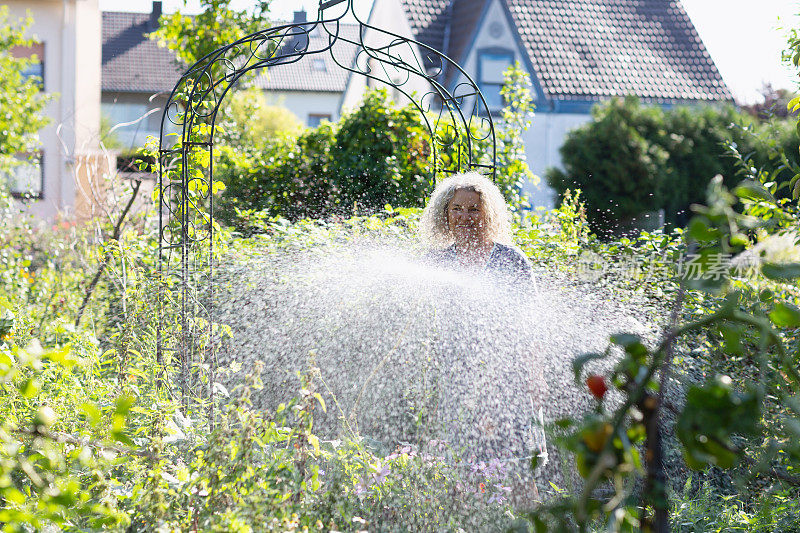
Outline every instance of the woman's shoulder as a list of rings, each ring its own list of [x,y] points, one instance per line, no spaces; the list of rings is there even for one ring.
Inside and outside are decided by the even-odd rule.
[[[497,255],[504,258],[521,261],[527,264],[531,264],[523,251],[519,247],[512,245],[496,242],[494,251]]]
[[[501,243],[496,243],[489,263],[492,268],[504,270],[514,274],[526,277],[530,277],[532,272],[532,268],[529,260],[522,250],[515,246]]]
[[[455,245],[452,245],[446,248],[428,250],[423,256],[422,259],[425,262],[435,262],[449,261],[455,258]]]

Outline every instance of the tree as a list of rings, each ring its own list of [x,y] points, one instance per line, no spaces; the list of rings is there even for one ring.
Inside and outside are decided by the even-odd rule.
[[[635,96],[624,99],[613,99],[606,104],[592,108],[592,121],[574,130],[568,137],[560,150],[564,162],[565,172],[551,168],[546,175],[550,186],[560,193],[578,188],[583,192],[589,219],[596,232],[607,229],[618,221],[632,218],[661,206],[661,190],[665,179],[664,164],[670,155],[662,147],[650,140],[655,132],[663,129],[663,113],[659,107],[647,108],[640,106]]]
[[[156,40],[159,44],[173,51],[180,60],[188,66],[221,47],[230,44],[247,35],[269,27],[269,0],[256,1],[251,11],[236,11],[230,7],[231,0],[201,0],[202,12],[194,16],[185,15],[178,11],[161,17],[158,30],[150,34],[150,38]]]
[[[223,104],[224,109],[220,111],[221,140],[227,144],[244,148],[259,148],[270,142],[278,136],[299,134],[304,127],[299,118],[286,108],[278,105],[270,105],[263,91],[256,88],[250,88],[234,92],[228,96]]]
[[[7,6],[0,6],[0,77],[3,81],[0,90],[0,172],[7,173],[16,163],[15,158],[20,155],[32,153],[39,149],[38,131],[50,121],[43,113],[48,98],[41,93],[41,79],[25,75],[26,70],[38,61],[37,57],[18,58],[13,55],[14,49],[29,47],[35,42],[31,39],[23,36],[32,23],[31,17],[15,21],[10,20]]]
[[[761,119],[780,118],[787,118],[790,116],[797,116],[797,112],[790,111],[787,104],[794,96],[794,91],[781,88],[777,89],[770,83],[765,83],[760,91],[761,95],[765,98],[763,102],[747,105],[741,107],[742,111],[751,114],[753,117]]]
[[[734,187],[743,171],[729,152],[733,149],[744,155],[751,155],[757,166],[771,165],[782,147],[792,160],[797,160],[796,151],[788,149],[798,138],[787,120],[758,122],[749,115],[738,111],[731,105],[714,106],[708,105],[680,106],[665,110],[656,106],[644,106],[634,96],[623,100],[615,99],[593,108],[592,121],[570,132],[561,150],[565,170],[549,169],[547,175],[548,183],[560,194],[579,188],[583,191],[592,227],[597,231],[613,228],[617,223],[651,210],[664,209],[667,223],[682,226],[689,220],[691,204],[703,203],[709,182],[715,175],[723,175],[725,187]],[[776,171],[784,178],[787,171],[785,167]]]

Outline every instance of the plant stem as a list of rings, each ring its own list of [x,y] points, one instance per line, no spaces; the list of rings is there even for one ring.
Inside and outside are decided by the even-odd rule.
[[[75,320],[75,326],[78,327],[86,307],[102,275],[106,268],[111,257],[111,253],[109,249],[104,255],[103,259],[98,268],[87,289]],[[111,240],[117,241],[121,233],[123,223],[134,202],[137,197],[143,181],[137,180],[134,184],[132,192],[128,202],[121,213],[113,229]]]

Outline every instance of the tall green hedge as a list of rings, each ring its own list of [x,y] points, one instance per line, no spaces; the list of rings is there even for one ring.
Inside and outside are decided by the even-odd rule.
[[[355,206],[360,212],[378,210],[388,203],[407,206],[420,206],[432,180],[428,162],[429,151],[426,128],[419,113],[410,106],[394,106],[384,90],[367,93],[360,107],[345,116],[336,124],[325,122],[315,128],[309,128],[298,136],[286,136],[252,150],[229,147],[222,149],[214,174],[226,184],[218,215],[231,221],[234,208],[263,211],[292,219],[352,213]]]
[[[688,220],[690,205],[704,200],[709,181],[717,174],[723,175],[726,186],[731,186],[740,180],[740,169],[731,149],[743,154],[754,153],[757,164],[764,165],[776,157],[780,146],[792,157],[798,158],[798,139],[793,127],[785,121],[757,122],[751,116],[739,112],[731,105],[716,107],[706,105],[666,109],[656,106],[643,106],[635,96],[622,99],[614,99],[594,107],[591,121],[571,132],[560,150],[565,170],[549,169],[546,175],[547,182],[561,195],[568,189],[579,188],[583,191],[590,223],[596,231],[607,230],[645,212],[664,209],[667,223],[682,225]]]
[[[289,134],[255,143],[232,143],[218,151],[214,176],[227,186],[215,212],[218,219],[236,223],[238,210],[263,212],[295,219],[306,217],[325,218],[335,215],[376,212],[385,206],[422,207],[433,186],[434,175],[431,165],[431,141],[424,115],[412,104],[400,106],[393,102],[384,89],[367,92],[360,106],[334,123],[325,122],[296,136]],[[530,125],[533,113],[529,76],[516,64],[506,70],[503,94],[506,104],[500,118],[495,120],[496,144],[496,182],[514,211],[521,209],[526,201],[520,193],[523,181],[535,179],[526,162],[522,134]],[[488,164],[491,157],[491,138],[484,126],[472,124],[472,162]],[[446,148],[447,142],[439,138],[437,158],[445,168],[462,168],[467,155],[455,144]],[[439,124],[437,134],[456,130]]]

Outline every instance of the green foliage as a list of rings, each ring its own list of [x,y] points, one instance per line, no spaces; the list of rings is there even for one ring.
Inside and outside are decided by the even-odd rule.
[[[663,112],[658,108],[648,108],[640,106],[635,98],[630,97],[623,100],[613,99],[604,105],[596,106],[592,111],[592,121],[574,130],[568,137],[560,150],[566,171],[551,170],[547,176],[548,184],[561,194],[567,189],[580,189],[583,193],[590,222],[598,229],[608,228],[616,221],[632,218],[646,211],[654,210],[660,205],[664,180],[663,165],[669,155],[663,148],[648,141],[648,133],[658,130],[663,120]]]
[[[172,282],[156,276],[153,253],[159,234],[145,223],[99,245],[93,232],[65,222],[42,228],[12,212],[8,196],[0,193],[0,506],[3,530],[236,530],[373,530],[385,524],[435,531],[495,529],[515,516],[492,475],[456,460],[444,444],[431,454],[410,446],[384,451],[355,433],[337,442],[322,442],[314,432],[314,412],[325,408],[316,392],[313,356],[308,371],[298,377],[298,397],[273,412],[260,412],[249,403],[250,391],[259,388],[258,367],[236,391],[208,382],[217,399],[182,398],[172,386],[180,366],[179,353],[155,351],[157,296]],[[580,384],[587,363],[615,355],[615,367],[605,379],[612,391],[589,412],[557,423],[558,444],[571,454],[584,483],[571,492],[556,488],[515,530],[649,530],[666,512],[675,530],[797,530],[800,458],[800,295],[797,288],[800,262],[789,253],[764,257],[746,274],[731,272],[702,281],[679,278],[677,267],[688,252],[698,255],[697,273],[711,273],[719,256],[752,253],[758,259],[772,237],[797,239],[800,169],[776,129],[739,128],[744,140],[727,146],[740,183],[730,188],[721,177],[709,181],[705,205],[698,205],[686,230],[658,231],[603,243],[588,230],[586,191],[570,189],[558,210],[532,213],[515,229],[518,242],[537,265],[572,275],[596,274],[598,287],[615,291],[621,301],[645,297],[657,318],[672,314],[666,302],[680,298],[665,338],[654,346],[631,334],[615,334],[606,352],[583,355],[573,365]],[[419,208],[381,207],[392,194],[412,205],[417,193],[403,197],[391,180],[352,185],[375,165],[409,191],[428,182],[426,149],[418,116],[392,106],[377,92],[366,106],[341,120],[265,146],[260,154],[224,149],[220,159],[232,203],[244,225],[258,230],[246,239],[210,222],[201,208],[189,213],[190,233],[213,227],[215,249],[251,253],[275,252],[371,235],[414,241]],[[198,205],[224,190],[221,183],[200,180],[210,163],[208,151],[189,151],[189,196]],[[658,476],[661,452],[653,442],[660,434],[684,455],[678,488]],[[299,208],[316,215],[345,207],[354,200],[377,211],[339,221],[288,220],[279,215]],[[627,127],[620,138],[640,161],[662,157],[647,144],[648,130]],[[72,326],[93,272],[108,262],[80,327]],[[656,113],[631,111],[640,122],[657,126]],[[455,500],[464,504],[456,513],[446,513],[442,502]],[[192,140],[208,133],[202,122],[189,134]],[[396,156],[410,145],[420,152],[405,159]],[[263,173],[266,166],[279,170],[279,183]],[[795,65],[800,65],[800,41],[793,41]],[[343,152],[351,159],[340,169],[333,167]],[[744,150],[748,142],[761,143],[765,151]],[[667,395],[676,382],[686,395]],[[371,128],[372,146],[358,128]],[[698,117],[675,116],[693,125]],[[183,160],[166,174],[182,171]]]
[[[502,119],[496,124],[497,158],[497,184],[512,209],[517,210],[528,205],[527,201],[522,195],[522,187],[527,181],[537,185],[540,178],[532,173],[526,161],[525,148],[522,135],[531,126],[534,108],[530,77],[517,61],[504,72],[504,83],[500,93],[505,103],[501,115]]]
[[[252,33],[269,28],[269,0],[260,0],[255,2],[251,10],[240,11],[230,8],[231,0],[203,0],[199,3],[202,10],[199,14],[192,16],[184,15],[179,11],[161,16],[158,29],[150,34],[150,38],[156,40],[160,46],[166,47],[176,54],[180,61],[189,66],[216,50]]]
[[[10,19],[8,6],[0,6],[0,72],[3,82],[0,92],[0,145],[0,174],[7,172],[14,164],[14,155],[19,154],[23,155],[32,153],[39,149],[38,131],[47,124],[48,120],[43,114],[48,98],[41,93],[41,79],[26,77],[24,73],[28,67],[39,60],[34,56],[26,58],[15,58],[12,54],[13,48],[31,46],[34,41],[23,36],[32,23],[31,17],[16,21]]]
[[[303,126],[299,119],[291,111],[278,105],[270,105],[263,91],[255,88],[250,88],[232,93],[226,101],[225,109],[221,110],[218,125],[220,132],[218,139],[220,143],[239,149],[248,149],[254,151],[265,149],[275,138],[287,135],[295,136],[299,134]]]
[[[430,150],[423,119],[412,105],[400,107],[394,105],[384,89],[367,93],[360,107],[344,116],[337,125],[325,122],[316,128],[306,130],[296,138],[287,137],[268,144],[261,150],[245,151],[223,150],[218,167],[218,174],[226,185],[222,211],[230,221],[235,210],[264,210],[273,215],[279,214],[294,219],[307,216],[328,217],[334,214],[347,215],[357,211],[370,213],[381,209],[387,204],[405,206],[421,206],[432,180],[429,162]]]
[[[375,213],[387,205],[421,208],[433,184],[431,139],[424,118],[413,104],[402,106],[395,105],[384,89],[367,92],[360,106],[333,124],[326,122],[315,128],[307,129],[296,137],[262,138],[260,143],[234,143],[236,149],[222,148],[216,168],[217,175],[226,186],[219,211],[221,220],[236,223],[244,212],[265,211],[268,216],[282,215],[289,218],[347,216],[358,212]],[[532,109],[529,78],[522,70],[515,66],[507,71],[503,94],[508,104],[503,110],[503,120],[496,126],[497,144],[497,183],[513,210],[518,211],[526,204],[521,192],[522,182],[535,179],[525,160],[522,132],[529,127]],[[474,140],[474,161],[486,161],[491,149],[487,132],[474,130],[472,134]],[[436,154],[444,167],[452,166],[457,156],[455,145]],[[439,125],[440,131],[453,131],[457,129]],[[228,132],[243,128],[235,125],[227,128]]]
[[[749,157],[758,168],[769,166],[773,168],[779,152],[787,155],[791,162],[800,160],[794,148],[799,141],[793,127],[784,121],[759,123],[729,106],[717,108],[708,106],[680,107],[664,110],[659,107],[642,106],[635,97],[615,99],[594,108],[592,121],[571,132],[561,150],[566,171],[550,169],[547,175],[548,183],[561,194],[567,189],[579,188],[584,192],[590,222],[596,231],[608,231],[647,211],[665,209],[667,223],[683,225],[688,221],[691,205],[702,202],[709,182],[716,175],[723,175],[725,185],[730,188],[740,180],[741,169],[730,153],[732,149]],[[782,177],[786,177],[785,171],[777,170]]]
[[[560,442],[574,454],[578,470],[585,479],[580,495],[566,495],[531,513],[532,523],[553,526],[564,523],[565,512],[582,528],[599,523],[612,530],[663,530],[669,519],[670,486],[662,471],[667,467],[662,444],[673,434],[688,467],[710,474],[714,468],[735,480],[741,500],[730,504],[714,503],[724,508],[718,523],[737,515],[756,529],[768,530],[767,524],[779,524],[788,531],[798,526],[785,502],[797,498],[798,487],[800,407],[795,399],[800,395],[800,340],[797,335],[799,292],[791,281],[800,276],[799,262],[761,257],[746,272],[720,258],[753,256],[758,243],[782,235],[797,237],[800,209],[795,199],[777,194],[791,189],[800,175],[800,169],[775,142],[766,164],[758,165],[754,152],[743,155],[729,144],[729,154],[742,180],[731,192],[719,175],[708,184],[706,205],[696,205],[686,231],[676,230],[672,235],[642,234],[637,240],[623,239],[610,243],[588,242],[611,274],[621,252],[634,251],[630,264],[643,273],[653,257],[660,258],[666,268],[653,268],[642,282],[657,295],[672,293],[676,301],[662,341],[649,347],[633,334],[614,335],[610,342],[623,351],[608,379],[623,396],[620,404],[612,405],[599,401],[595,413],[582,420],[564,420],[560,425],[568,430]],[[586,354],[574,361],[578,383],[587,361],[606,358],[613,352],[610,348],[603,353]],[[606,480],[613,480],[614,494],[609,501],[598,499],[594,492]],[[676,405],[675,395],[664,388],[673,374],[685,393]],[[771,506],[782,509],[779,515],[748,514],[741,507],[766,509]],[[696,368],[705,379],[681,370],[678,361]],[[637,460],[639,446],[643,447],[645,461]],[[635,486],[643,486],[642,496],[636,497]]]
[[[758,393],[740,393],[732,389],[732,380],[727,376],[717,376],[713,381],[700,385],[692,385],[687,392],[687,404],[677,423],[676,432],[684,447],[687,465],[696,469],[702,469],[710,464],[726,469],[733,467],[738,458],[737,450],[731,439],[732,434],[747,437],[753,437],[758,433],[757,423],[760,418],[760,399]]]
[[[250,369],[241,386],[226,392],[219,383],[212,425],[207,403],[178,403],[163,380],[176,374],[179,362],[168,350],[159,361],[155,348],[156,295],[163,286],[156,282],[152,257],[155,234],[130,231],[109,245],[111,261],[81,329],[71,326],[85,285],[85,270],[93,271],[108,251],[85,245],[83,229],[68,224],[44,231],[12,215],[0,219],[3,250],[0,261],[0,384],[4,401],[0,403],[0,518],[6,530],[58,529],[146,531],[156,524],[166,530],[275,530],[343,531],[372,529],[388,522],[431,530],[495,525],[509,520],[506,491],[494,474],[443,459],[454,454],[439,443],[436,457],[410,447],[382,451],[355,433],[335,442],[323,442],[314,433],[314,412],[326,408],[315,388],[317,375],[311,356],[308,371],[299,377],[297,397],[271,413],[255,409],[249,395],[260,387],[258,366]],[[399,208],[372,217],[359,217],[335,224],[304,220],[291,225],[284,219],[261,220],[265,230],[252,238],[229,242],[243,253],[332,242],[370,233],[412,238],[421,211]],[[458,510],[443,506],[452,501],[462,502]],[[219,373],[239,372],[241,368],[222,368]]]

